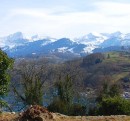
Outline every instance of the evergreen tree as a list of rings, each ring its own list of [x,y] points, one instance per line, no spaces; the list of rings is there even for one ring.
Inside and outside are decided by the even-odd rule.
[[[54,99],[52,103],[48,106],[48,109],[53,112],[57,112],[68,115],[85,115],[86,113],[86,107],[81,105],[82,104],[75,103],[73,102],[74,94],[72,79],[70,75],[68,74],[64,77],[64,81],[63,79],[62,81],[60,77],[59,80],[56,84],[56,86],[58,93],[58,98]]]
[[[10,81],[10,77],[7,71],[12,65],[13,63],[13,59],[9,58],[6,53],[4,53],[1,49],[0,52],[0,103],[1,107],[5,105],[7,105],[7,103],[2,100],[2,96],[3,98],[6,94],[7,96],[8,90],[8,89]]]
[[[73,86],[71,77],[67,74],[64,81],[60,80],[56,83],[57,91],[58,89],[58,95],[61,101],[62,100],[64,102],[68,103],[72,103],[73,97]]]

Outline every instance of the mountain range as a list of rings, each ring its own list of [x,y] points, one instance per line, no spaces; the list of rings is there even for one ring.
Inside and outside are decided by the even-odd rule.
[[[84,56],[90,53],[99,52],[103,52],[117,50],[121,50],[123,46],[127,48],[130,46],[130,33],[124,34],[120,32],[108,33],[90,33],[86,35],[72,40],[68,38],[62,38],[58,39],[49,37],[40,37],[37,35],[35,35],[29,38],[28,37],[24,37],[22,33],[21,32],[17,32],[15,33],[5,37],[0,37],[0,48],[4,51],[10,56],[15,58],[20,57],[33,56],[48,55],[52,55],[61,56],[61,54],[66,55],[70,57],[79,57]]]

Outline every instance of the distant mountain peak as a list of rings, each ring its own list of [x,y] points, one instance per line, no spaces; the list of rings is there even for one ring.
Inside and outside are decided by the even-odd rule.
[[[13,48],[17,46],[21,45],[27,42],[26,38],[25,40],[22,33],[23,32],[18,32],[11,34],[7,36],[3,37],[0,38],[0,47]]]
[[[17,32],[15,33],[10,35],[5,38],[11,41],[18,40],[19,39],[23,39],[23,35],[22,32]]]
[[[117,38],[121,37],[122,33],[119,31],[113,33],[112,34],[111,32],[110,37],[119,37]]]
[[[93,33],[89,33],[88,36],[87,34],[88,38],[95,38],[93,37],[98,38],[102,36],[100,33],[92,32]]]

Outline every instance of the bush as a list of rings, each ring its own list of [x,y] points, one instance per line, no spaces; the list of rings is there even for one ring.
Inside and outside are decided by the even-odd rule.
[[[120,98],[120,93],[121,91],[120,86],[116,84],[110,85],[107,84],[109,83],[104,83],[103,88],[96,100],[97,102],[97,107],[95,107],[89,110],[89,115],[130,115],[130,101],[125,99],[121,97]]]
[[[82,104],[73,104],[71,107],[71,111],[72,109],[71,114],[71,115],[75,116],[80,115],[81,116],[85,116],[86,114],[86,107],[81,105]]]
[[[102,101],[96,106],[98,107],[94,109],[89,112],[89,114],[94,115],[130,115],[130,101],[122,98],[120,97],[109,97],[111,98],[106,98],[102,99]]]
[[[56,100],[54,101],[47,107],[49,111],[54,112],[56,112],[67,115],[71,115],[75,116],[80,115],[86,115],[86,107],[79,104],[71,104],[71,105],[67,103],[60,100]]]
[[[67,115],[68,114],[69,106],[64,102],[60,100],[55,100],[47,107],[49,111],[54,112],[63,113],[61,114],[66,114]]]

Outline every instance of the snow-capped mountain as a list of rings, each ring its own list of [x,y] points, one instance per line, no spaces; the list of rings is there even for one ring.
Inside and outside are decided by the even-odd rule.
[[[101,43],[103,43],[108,37],[98,33],[90,33],[80,38],[74,40],[78,41],[78,42],[83,44],[87,46],[84,48],[84,52],[92,53],[92,52],[94,49],[99,47]]]
[[[79,38],[73,39],[75,40],[71,40],[68,38],[63,38],[59,39],[48,37],[43,36],[35,35],[31,37],[25,37],[21,32],[17,32],[6,37],[1,37],[0,40],[0,48],[5,51],[9,55],[12,57],[18,57],[22,56],[22,57],[30,55],[38,55],[53,54],[51,55],[58,53],[69,54],[78,56],[87,55],[88,53],[99,52],[104,51],[102,50],[108,51],[121,48],[121,46],[130,46],[130,33],[124,34],[120,32],[110,33],[90,33],[86,35]]]
[[[22,36],[24,35],[20,32],[16,32],[18,33],[15,33],[5,37],[1,37],[0,40],[0,47],[5,48],[6,47],[7,48],[11,48],[9,49],[16,47],[17,46],[24,45],[27,41],[27,39]]]

